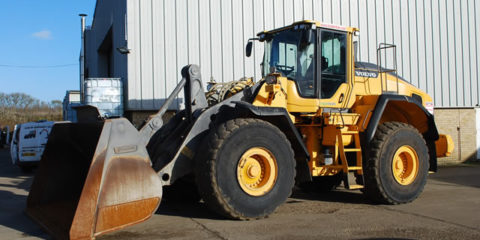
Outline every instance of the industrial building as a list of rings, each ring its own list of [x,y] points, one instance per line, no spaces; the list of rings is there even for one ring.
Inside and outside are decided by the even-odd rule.
[[[123,83],[123,101],[125,114],[137,125],[148,115],[158,109],[180,79],[180,69],[186,64],[200,64],[204,84],[212,79],[218,82],[237,80],[243,77],[252,77],[256,80],[261,78],[260,65],[263,55],[263,44],[255,42],[252,58],[245,57],[244,51],[247,40],[261,31],[276,28],[306,19],[341,25],[355,26],[360,29],[358,61],[377,63],[377,48],[380,42],[397,44],[397,64],[398,74],[433,97],[435,104],[435,116],[440,131],[452,135],[455,141],[456,149],[451,158],[446,158],[446,162],[477,159],[477,150],[480,145],[479,123],[480,115],[476,108],[480,101],[479,67],[480,53],[480,3],[473,0],[428,0],[424,1],[364,0],[165,0],[98,0],[92,21],[85,31],[85,62],[83,79],[96,78],[120,78]]]

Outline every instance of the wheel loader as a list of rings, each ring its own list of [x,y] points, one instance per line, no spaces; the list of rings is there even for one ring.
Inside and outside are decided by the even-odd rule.
[[[126,118],[100,120],[94,108],[78,109],[79,122],[57,124],[53,128],[28,197],[26,213],[57,239],[88,239],[144,221],[154,214],[162,199],[162,189],[188,178],[197,188],[201,198],[212,211],[231,219],[259,219],[270,214],[289,197],[295,184],[308,191],[332,189],[342,184],[347,189],[360,189],[373,203],[392,204],[407,203],[417,198],[424,188],[428,173],[437,171],[437,158],[449,155],[453,150],[452,137],[439,134],[434,121],[432,98],[397,75],[395,69],[382,68],[382,50],[395,49],[395,45],[379,44],[377,64],[355,62],[355,39],[359,29],[308,21],[301,21],[279,29],[261,32],[247,44],[246,53],[250,56],[253,41],[260,41],[265,47],[261,81],[209,107],[206,100],[199,67],[190,64],[182,69],[182,79],[160,110],[138,131]],[[162,117],[182,89],[184,93],[185,108],[164,124]]]

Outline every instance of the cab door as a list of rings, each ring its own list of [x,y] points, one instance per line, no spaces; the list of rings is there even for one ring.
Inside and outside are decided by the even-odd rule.
[[[319,32],[318,40],[318,64],[317,69],[319,69],[317,79],[319,79],[318,88],[318,95],[320,99],[320,107],[325,108],[340,108],[345,106],[347,95],[350,91],[350,87],[348,81],[349,76],[348,72],[347,47],[348,49],[347,33],[345,32],[321,29]]]

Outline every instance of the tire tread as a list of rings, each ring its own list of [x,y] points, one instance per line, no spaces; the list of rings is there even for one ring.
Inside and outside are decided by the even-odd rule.
[[[421,135],[416,128],[408,124],[400,122],[386,122],[378,126],[375,136],[370,146],[369,158],[368,158],[364,167],[365,171],[364,177],[365,183],[365,187],[364,192],[368,198],[378,203],[394,205],[410,202],[414,200],[413,198],[406,202],[399,202],[389,197],[382,186],[382,183],[380,177],[380,168],[379,164],[381,160],[380,156],[387,140],[389,136],[395,133],[395,132],[407,129],[413,131],[420,136]],[[424,185],[422,185],[419,191],[423,191]],[[426,144],[424,139],[421,136],[422,141]]]

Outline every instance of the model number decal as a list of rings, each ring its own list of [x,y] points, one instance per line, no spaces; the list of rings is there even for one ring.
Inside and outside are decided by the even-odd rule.
[[[373,71],[367,71],[355,70],[355,75],[361,77],[373,78],[377,78],[378,77],[378,73]]]

